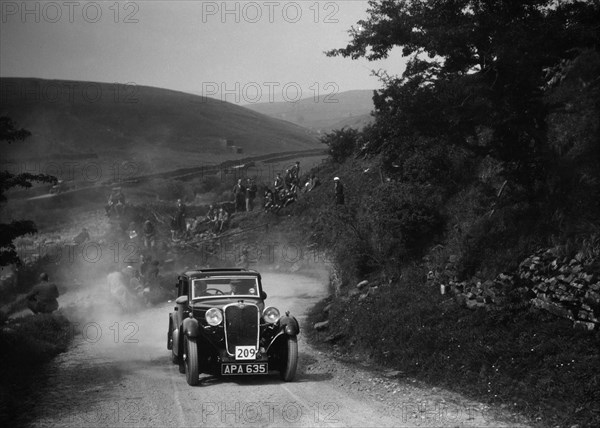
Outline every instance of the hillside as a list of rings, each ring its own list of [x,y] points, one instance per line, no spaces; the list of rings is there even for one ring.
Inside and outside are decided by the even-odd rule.
[[[326,132],[337,129],[342,129],[346,127],[353,128],[360,130],[365,126],[371,124],[374,120],[373,116],[369,113],[370,114],[365,114],[356,116],[352,116],[339,121],[332,124],[327,128],[324,127],[321,131]]]
[[[118,159],[138,162],[151,171],[216,162],[235,157],[316,148],[320,146],[316,138],[303,128],[284,121],[271,118],[245,108],[217,100],[175,91],[151,87],[118,85],[105,83],[21,78],[1,78],[0,85],[2,104],[0,115],[8,115],[22,127],[31,131],[32,135],[25,144],[14,144],[5,150],[5,159],[30,162],[43,159],[71,159],[92,158],[107,161]],[[236,152],[232,145],[241,149]]]
[[[312,97],[306,98],[294,103],[288,102],[262,103],[246,106],[252,110],[276,118],[285,120],[318,132],[326,132],[346,126],[355,127],[361,127],[370,122],[370,113],[373,108],[373,90],[354,90],[337,94],[321,95],[316,99]]]
[[[345,131],[325,137],[331,158],[317,172],[324,184],[289,208],[309,247],[329,255],[333,265],[330,297],[311,310],[307,335],[325,353],[341,352],[341,359],[365,361],[387,368],[402,379],[414,377],[436,388],[446,387],[527,415],[538,426],[600,426],[600,403],[600,169],[597,161],[600,132],[599,82],[600,54],[588,50],[558,69],[560,82],[544,91],[546,138],[543,142],[547,163],[534,188],[507,171],[507,164],[451,145],[449,138],[408,138],[399,119],[379,114],[372,128],[356,133]],[[388,109],[404,109],[407,116],[419,112],[427,112],[405,128],[422,132],[440,125],[434,121],[452,111],[452,105],[436,115],[428,113],[433,100],[406,96],[401,102]],[[346,201],[336,206],[332,177],[341,177]]]

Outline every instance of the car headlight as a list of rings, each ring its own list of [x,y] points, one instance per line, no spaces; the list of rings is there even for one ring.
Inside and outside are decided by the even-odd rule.
[[[279,310],[274,307],[267,307],[263,312],[263,317],[266,322],[272,324],[277,322],[280,318],[280,314]]]
[[[216,326],[222,323],[223,319],[223,315],[222,313],[219,309],[215,308],[208,309],[205,315],[205,318],[208,324],[212,326]]]

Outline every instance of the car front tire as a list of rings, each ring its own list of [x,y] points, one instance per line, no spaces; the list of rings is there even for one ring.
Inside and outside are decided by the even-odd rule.
[[[178,356],[175,352],[175,348],[172,343],[171,346],[171,359],[174,364],[179,364],[181,363],[181,359],[180,356],[182,355]],[[173,340],[173,336],[172,338],[173,333],[172,331],[171,336],[171,340]],[[180,353],[181,355],[181,352]]]
[[[297,336],[289,336],[287,339],[286,347],[283,348],[286,349],[282,364],[282,368],[280,372],[280,376],[283,381],[288,382],[292,381],[295,377],[297,368],[298,358],[298,351]]]
[[[191,386],[196,386],[199,382],[199,369],[198,348],[197,343],[195,338],[189,338],[185,335],[184,344],[184,348],[185,352],[184,356],[185,362],[185,371],[187,383]]]
[[[169,319],[169,325],[167,337],[167,350],[172,350],[173,345],[173,341],[172,336],[173,331],[172,324],[173,326],[171,319]]]

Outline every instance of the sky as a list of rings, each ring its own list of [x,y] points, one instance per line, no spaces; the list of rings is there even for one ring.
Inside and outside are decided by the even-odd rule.
[[[359,20],[367,18],[367,2],[359,0],[317,1],[171,1],[157,0],[135,1],[12,1],[0,0],[0,76],[93,81],[152,86],[200,94],[240,104],[279,101],[293,102],[298,99],[338,93],[358,89],[375,89],[381,87],[380,80],[372,75],[371,70],[385,70],[390,74],[400,74],[405,64],[398,53],[378,63],[339,57],[327,57],[323,51],[344,47],[351,40],[347,30]]]

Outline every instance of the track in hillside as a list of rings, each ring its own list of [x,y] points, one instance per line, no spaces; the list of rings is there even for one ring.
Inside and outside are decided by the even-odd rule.
[[[157,179],[166,179],[187,180],[208,175],[213,175],[220,172],[231,172],[237,170],[242,171],[249,166],[256,162],[271,163],[303,157],[323,156],[325,153],[323,149],[312,149],[308,150],[274,153],[248,157],[236,160],[225,161],[219,164],[177,169],[160,173],[148,174],[130,177],[124,180],[111,180],[89,186],[76,188],[57,194],[41,194],[26,199],[30,201],[47,199],[53,197],[67,195],[74,195],[84,192],[96,192],[100,191],[105,192],[113,186],[131,186]]]

